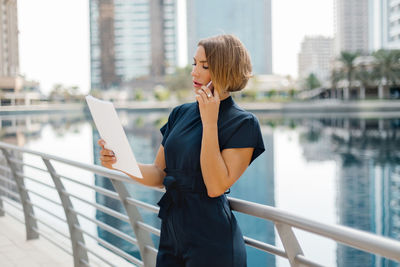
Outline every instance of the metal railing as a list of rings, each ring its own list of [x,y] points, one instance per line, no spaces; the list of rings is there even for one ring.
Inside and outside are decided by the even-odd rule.
[[[90,238],[119,257],[123,258],[125,262],[138,266],[155,266],[157,250],[154,245],[152,237],[161,235],[158,228],[144,222],[140,209],[153,213],[158,213],[159,207],[133,198],[127,188],[127,184],[136,183],[126,175],[100,166],[82,163],[16,146],[0,142],[0,148],[5,166],[0,166],[0,171],[9,175],[0,175],[0,216],[8,214],[25,224],[27,239],[35,239],[41,236],[73,256],[75,266],[90,266],[90,258],[95,257],[106,265],[115,266],[115,264],[86,244],[85,237]],[[238,212],[268,220],[273,222],[283,245],[283,249],[255,239],[244,236],[246,244],[259,250],[288,259],[291,266],[323,266],[306,257],[294,233],[292,228],[300,229],[370,253],[379,255],[392,260],[400,262],[400,242],[384,237],[347,227],[322,223],[292,214],[277,208],[233,198],[229,198],[232,209]],[[55,162],[105,177],[110,180],[115,191],[110,190],[75,179],[58,173],[54,166]],[[125,209],[125,214],[93,201],[89,201],[67,190],[63,184],[67,182],[82,186],[108,198],[120,201]],[[87,231],[80,226],[80,219],[86,220],[138,248],[140,258],[135,257],[105,240]],[[129,224],[134,234],[130,235],[110,225],[91,217],[74,207],[71,199],[78,200],[107,215]],[[56,220],[67,224],[69,235],[61,231],[49,223],[35,215],[35,210],[47,214]],[[59,196],[58,200],[25,187],[25,181],[33,182],[50,190],[55,190]],[[70,241],[72,246],[68,249],[53,240],[46,232],[39,229],[38,223]],[[30,199],[32,195],[62,208],[65,219]],[[27,175],[22,171],[23,166],[50,176],[52,183],[46,182],[41,178],[34,178]],[[18,158],[17,154],[30,155],[39,158],[44,164],[45,168],[33,164],[29,164]],[[3,202],[23,212],[24,221],[20,219],[5,208]],[[145,187],[149,190],[164,191],[162,190]],[[15,187],[18,193],[9,188]]]

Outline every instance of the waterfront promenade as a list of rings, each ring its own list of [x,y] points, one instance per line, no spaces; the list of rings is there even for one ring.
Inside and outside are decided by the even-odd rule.
[[[309,112],[355,112],[364,111],[368,112],[383,111],[400,111],[400,100],[376,100],[354,101],[344,101],[333,99],[329,99],[327,100],[319,100],[299,102],[242,102],[236,101],[240,106],[247,110],[255,112],[279,112],[286,113]],[[22,105],[14,106],[0,106],[0,115],[22,113],[52,112],[75,111],[80,111],[85,110],[87,106],[85,102],[81,103],[61,104],[50,104],[32,105],[26,106]],[[145,111],[152,110],[167,111],[180,104],[179,102],[173,101],[166,102],[146,101],[136,102],[114,103],[115,109],[133,111]]]
[[[4,216],[0,216],[0,266],[3,267],[61,267],[69,267],[74,266],[73,256],[63,251],[41,236],[38,239],[26,240],[26,229],[24,225],[7,214]],[[117,266],[133,266],[127,262],[104,248],[94,243],[90,243],[86,242],[91,248],[99,253],[104,258],[108,260]],[[71,246],[70,240],[61,240],[49,231],[45,231],[48,235],[54,238],[53,240],[65,248],[67,248]],[[89,254],[90,266],[110,266]],[[10,209],[13,207],[8,207],[6,208]]]
[[[21,266],[38,267],[68,267],[73,266],[73,258],[69,255],[53,245],[48,241],[42,238],[27,241],[26,239],[25,226],[18,222],[14,219],[7,215],[0,217],[0,262],[2,267],[17,267]]]

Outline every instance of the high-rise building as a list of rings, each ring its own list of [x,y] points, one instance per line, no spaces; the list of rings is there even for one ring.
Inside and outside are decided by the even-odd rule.
[[[400,22],[399,18],[400,14],[400,5],[399,1],[395,0],[375,0],[370,2],[370,11],[371,17],[369,21],[370,33],[370,44],[371,50],[386,49],[400,49]]]
[[[91,65],[91,87],[105,89],[118,86],[125,82],[129,82],[137,78],[155,79],[161,77],[165,74],[173,72],[177,64],[177,5],[176,0],[162,0],[158,1],[138,0],[90,0],[90,25]]]
[[[366,52],[370,50],[369,35],[369,0],[335,0],[335,39],[335,53],[339,55],[341,51],[356,52],[360,51],[362,52]]]
[[[322,84],[329,81],[330,73],[330,68],[331,62],[334,56],[333,47],[333,39],[329,37],[317,36],[314,37],[306,36],[303,41],[301,45],[301,50],[298,56],[298,75],[299,79],[304,79],[312,73],[315,75]]]
[[[388,24],[386,37],[387,41],[387,44],[385,44],[385,48],[392,49],[400,49],[400,2],[397,0],[386,0],[384,1],[388,1],[388,7],[387,9],[388,15],[386,16],[388,19],[387,25]],[[382,13],[382,16],[385,18],[386,13]],[[386,33],[385,30],[384,33]]]
[[[335,53],[338,54],[342,51],[347,51],[354,52],[358,51],[363,52],[372,52],[381,49],[400,49],[400,4],[398,0],[335,0],[335,33],[336,31]]]
[[[272,74],[272,49],[271,26],[271,0],[259,0],[255,1],[237,0],[187,0],[188,60],[188,62],[192,62],[198,42],[201,39],[215,35],[224,34],[234,34],[242,41],[250,53],[252,61],[253,69],[254,74]]]
[[[18,91],[22,86],[22,80],[18,78],[19,70],[18,35],[17,8],[17,0],[0,0],[0,70],[0,91],[11,92]]]

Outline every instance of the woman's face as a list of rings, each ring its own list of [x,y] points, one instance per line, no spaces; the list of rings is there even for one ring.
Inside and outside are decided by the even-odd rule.
[[[204,48],[203,46],[198,46],[195,55],[193,59],[193,68],[191,73],[193,80],[193,86],[196,91],[200,89],[202,85],[207,85],[211,80],[210,72],[208,68],[208,65]]]

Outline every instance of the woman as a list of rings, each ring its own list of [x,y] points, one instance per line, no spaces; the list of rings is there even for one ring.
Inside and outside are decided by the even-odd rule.
[[[230,96],[230,92],[238,91],[244,88],[251,74],[251,66],[249,54],[239,39],[231,35],[221,35],[200,41],[194,58],[193,69],[191,73],[196,97],[196,102],[181,105],[173,109],[166,124],[161,129],[163,138],[154,163],[149,165],[139,164],[144,179],[139,179],[127,173],[133,179],[145,185],[161,187],[165,186],[166,192],[159,202],[160,209],[159,216],[162,220],[159,250],[157,257],[157,266],[186,266],[190,267],[201,266],[235,266],[239,267],[246,266],[246,253],[243,237],[235,218],[231,211],[225,194],[244,172],[250,163],[265,150],[258,121],[254,115],[238,107]],[[100,140],[102,165],[109,168],[116,162],[113,152],[104,148],[104,141]]]

